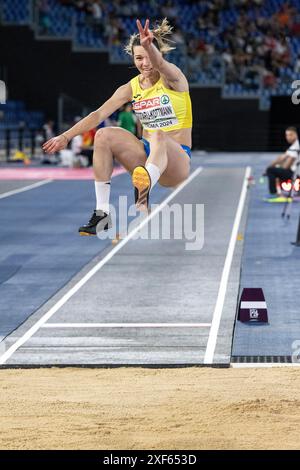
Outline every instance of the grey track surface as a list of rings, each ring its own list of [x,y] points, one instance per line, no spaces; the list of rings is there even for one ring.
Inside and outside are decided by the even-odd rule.
[[[205,204],[205,241],[202,251],[185,251],[186,240],[131,240],[67,302],[53,316],[47,323],[133,323],[172,323],[211,322],[240,193],[245,172],[244,164],[237,168],[207,168],[176,196],[170,203],[187,204]],[[20,348],[8,360],[6,365],[96,365],[125,365],[138,364],[149,365],[202,364],[210,328],[175,328],[171,326],[164,328],[52,328],[41,328]],[[228,366],[230,362],[232,336],[238,293],[242,240],[236,245],[221,322],[214,363]],[[98,261],[98,257],[47,303],[1,343],[2,349],[6,349],[28,330],[60,297]]]

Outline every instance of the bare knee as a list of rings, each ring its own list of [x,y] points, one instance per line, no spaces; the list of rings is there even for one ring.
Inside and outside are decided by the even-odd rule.
[[[95,135],[94,140],[94,144],[97,145],[104,145],[108,146],[111,141],[111,133],[112,129],[108,127],[106,128],[102,128],[98,129]]]

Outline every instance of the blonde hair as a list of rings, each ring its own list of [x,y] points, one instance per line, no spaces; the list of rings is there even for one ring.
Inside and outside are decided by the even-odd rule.
[[[169,44],[173,42],[166,36],[172,34],[173,27],[168,22],[167,18],[164,18],[160,24],[158,22],[155,27],[155,28],[150,30],[154,36],[154,43],[162,54],[165,54],[172,50],[176,49]],[[139,33],[133,33],[130,37],[128,42],[124,49],[126,53],[132,56],[133,54],[133,50],[134,46],[140,45],[140,37]]]

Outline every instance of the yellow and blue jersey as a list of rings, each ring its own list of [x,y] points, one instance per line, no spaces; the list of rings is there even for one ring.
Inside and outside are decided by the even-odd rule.
[[[132,89],[132,101],[133,109],[137,117],[140,121],[144,129],[149,132],[153,132],[157,130],[162,130],[167,132],[192,127],[192,107],[189,92],[180,92],[169,89],[164,84],[161,77],[151,88],[141,89],[138,75],[130,81]]]

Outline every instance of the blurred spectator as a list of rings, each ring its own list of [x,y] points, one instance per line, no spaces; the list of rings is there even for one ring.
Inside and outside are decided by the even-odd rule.
[[[127,103],[124,108],[119,114],[118,119],[118,126],[129,131],[130,132],[134,134],[136,134],[136,118],[132,110],[132,105],[131,103]]]
[[[86,167],[90,165],[92,161],[92,148],[88,148],[89,152],[85,154],[86,149],[84,149],[84,137],[86,138],[88,136],[80,135],[76,135],[70,142],[68,148],[64,149],[60,151],[60,157],[62,166],[65,166],[77,168],[82,167]],[[82,119],[79,115],[74,118],[74,125]],[[90,138],[92,134],[91,132]]]
[[[186,41],[183,33],[180,27],[175,26],[177,27],[174,27],[173,32],[171,39],[176,45],[177,48],[179,46],[177,45],[181,45],[185,44]]]
[[[76,135],[71,141],[70,148],[72,152],[73,155],[72,164],[73,167],[80,167],[81,165],[81,157],[82,153],[83,139],[82,135]]]
[[[295,36],[299,36],[300,34],[300,13],[298,12],[297,11],[292,20],[291,33],[291,34]]]
[[[291,126],[286,129],[285,133],[285,137],[287,141],[290,146],[285,153],[276,158],[267,168],[265,173],[268,177],[269,181],[269,191],[272,196],[277,196],[276,180],[277,178],[281,181],[285,181],[292,178],[296,170],[297,162],[299,155],[299,150],[300,152],[297,130],[296,128]]]
[[[271,71],[264,70],[262,74],[263,82],[262,82],[264,87],[267,88],[275,88],[276,84],[276,78],[273,72]]]
[[[82,141],[81,156],[84,158],[81,158],[81,162],[82,166],[91,166],[93,161],[93,147],[94,139],[97,129],[92,129],[89,131],[85,132],[82,136]]]
[[[187,55],[187,73],[191,80],[195,79],[196,80],[197,79],[197,75],[201,67],[201,60],[200,53],[190,50]]]
[[[172,0],[167,0],[166,4],[162,6],[161,11],[163,16],[173,20],[177,18],[178,16],[178,6],[173,3]]]
[[[46,141],[50,139],[55,136],[54,129],[54,121],[52,120],[48,120],[43,126],[44,141]],[[41,159],[41,163],[46,164],[56,164],[58,161],[57,153],[52,155],[43,153]]]
[[[35,157],[40,160],[43,161],[44,155],[42,148],[42,144],[45,142],[44,133],[43,129],[39,129],[35,135]]]
[[[39,33],[42,35],[48,35],[51,31],[50,7],[48,1],[49,0],[38,0],[37,5],[38,10],[39,28]]]
[[[55,136],[54,129],[54,121],[52,120],[48,120],[43,126],[44,135],[45,137],[45,141],[49,140],[50,139]]]
[[[257,89],[258,83],[267,88],[275,88],[283,76],[288,77],[284,70],[298,70],[294,63],[291,47],[292,43],[288,38],[300,36],[300,12],[294,7],[295,3],[274,1],[266,2],[262,0],[204,0],[200,2],[190,0],[186,3],[195,9],[195,16],[188,11],[181,16],[182,10],[187,7],[179,0],[168,0],[164,2],[153,0],[147,2],[147,12],[144,2],[119,0],[60,0],[63,4],[72,5],[78,10],[86,13],[87,21],[91,20],[95,33],[105,38],[105,42],[118,52],[128,35],[128,18],[131,18],[133,26],[136,18],[151,15],[151,19],[167,16],[174,25],[172,39],[179,48],[173,52],[175,61],[184,61],[182,52],[187,52],[186,68],[192,72],[195,81],[203,71],[207,78],[215,76],[220,64],[224,64],[225,74],[225,83],[242,85],[246,89]],[[196,68],[201,55],[201,64],[197,72]],[[217,55],[220,60],[215,60]]]
[[[298,74],[300,74],[300,57],[299,54],[295,62],[294,68],[294,72]]]
[[[103,12],[101,2],[100,0],[93,0],[93,1],[90,7],[90,10],[92,14],[93,18],[95,22],[100,22],[103,17]]]
[[[94,142],[94,138],[96,133],[96,129],[91,129],[83,134],[83,148],[90,147],[92,147]]]

